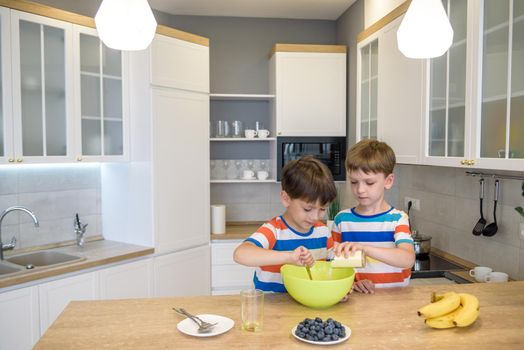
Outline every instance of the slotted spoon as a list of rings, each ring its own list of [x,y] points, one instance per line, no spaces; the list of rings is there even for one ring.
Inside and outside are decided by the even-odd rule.
[[[486,221],[483,215],[483,208],[484,188],[484,180],[482,177],[479,182],[480,182],[480,192],[479,196],[480,206],[480,218],[474,227],[472,231],[473,235],[477,236],[481,235],[485,227],[486,223]]]

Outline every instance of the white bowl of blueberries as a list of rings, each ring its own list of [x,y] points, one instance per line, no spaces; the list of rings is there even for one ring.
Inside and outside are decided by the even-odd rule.
[[[324,321],[319,317],[312,319],[307,317],[291,330],[294,337],[302,341],[309,343],[321,345],[328,345],[340,343],[347,340],[351,334],[351,330],[350,328],[331,318],[329,318]]]

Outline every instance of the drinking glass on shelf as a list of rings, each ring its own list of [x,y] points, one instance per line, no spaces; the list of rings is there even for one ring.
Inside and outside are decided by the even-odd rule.
[[[232,137],[239,138],[244,136],[243,133],[244,133],[243,124],[241,121],[235,120],[232,124]]]
[[[229,137],[230,132],[229,125],[229,121],[219,120],[216,123],[216,129],[215,137],[220,138]]]
[[[213,179],[211,180],[216,179],[216,160],[210,160],[210,178]]]
[[[240,160],[236,160],[235,162],[236,174],[237,174],[236,178],[241,178],[243,173],[242,165],[242,161]]]

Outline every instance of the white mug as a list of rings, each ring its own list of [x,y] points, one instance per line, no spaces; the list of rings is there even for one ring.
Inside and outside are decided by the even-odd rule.
[[[257,136],[260,138],[266,138],[268,137],[270,133],[269,130],[265,129],[261,129],[257,131]]]
[[[269,174],[267,171],[258,171],[257,174],[257,178],[260,180],[266,180],[268,178]]]
[[[243,173],[243,178],[246,179],[253,179],[255,174],[253,170],[244,170]]]
[[[485,276],[484,281],[488,283],[495,283],[508,282],[509,276],[508,274],[501,272],[490,272]]]
[[[478,266],[473,269],[469,271],[469,275],[475,278],[477,282],[485,282],[485,277],[494,270],[490,269],[492,268],[486,267]]]
[[[246,139],[247,138],[254,138],[256,135],[256,131],[252,129],[245,129],[244,131]]]

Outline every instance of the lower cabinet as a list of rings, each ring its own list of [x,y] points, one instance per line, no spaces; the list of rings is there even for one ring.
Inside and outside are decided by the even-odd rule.
[[[151,297],[152,293],[152,279],[153,259],[146,259],[120,265],[104,269],[99,271],[100,299],[104,300],[113,299],[136,298],[144,298]]]
[[[185,250],[180,252],[172,253],[160,256],[154,258],[154,297],[182,296],[199,295],[210,295],[210,252],[209,245],[199,247]]]
[[[98,299],[98,288],[97,273],[96,271],[49,282],[42,284],[38,286],[40,317],[40,331],[43,336],[45,332],[70,302],[74,300],[93,300]]]
[[[243,289],[253,288],[253,282],[254,268],[241,265],[236,263],[233,259],[233,253],[235,249],[242,241],[242,240],[213,241],[211,250],[212,259],[212,295],[238,294]]]
[[[0,350],[24,350],[31,349],[38,340],[40,336],[38,301],[38,288],[34,286],[3,293],[0,294]]]

